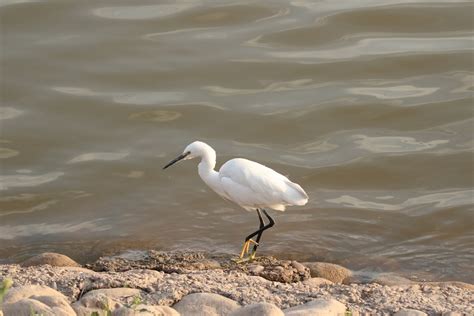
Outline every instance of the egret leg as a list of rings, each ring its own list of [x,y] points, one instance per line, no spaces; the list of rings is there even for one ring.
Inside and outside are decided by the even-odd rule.
[[[250,257],[251,260],[255,258],[255,256],[260,239],[264,231],[272,227],[275,223],[272,217],[267,213],[265,209],[262,209],[262,210],[269,221],[269,223],[263,227],[261,226],[258,234],[256,239],[256,243],[255,243],[251,254]],[[261,220],[261,216],[259,212],[259,214]]]
[[[252,233],[245,238],[245,241],[247,241],[251,239],[253,237],[259,234],[265,226],[262,216],[259,209],[257,209],[257,213],[259,217],[260,225],[258,230]],[[264,212],[266,211],[264,210],[263,210]]]
[[[246,237],[240,256],[241,262],[246,261],[253,260],[255,257],[256,251],[259,244],[259,242],[264,231],[272,227],[275,223],[272,217],[263,209],[262,210],[269,221],[269,223],[265,225],[263,219],[259,210],[257,208],[257,212],[259,216],[260,224],[260,228],[256,231]],[[244,260],[243,261],[243,256],[247,253],[249,252],[250,243],[254,243],[254,249],[253,247],[252,252],[249,257]],[[256,241],[251,238],[255,236],[257,236]]]
[[[259,209],[257,209],[257,213],[259,218],[260,225],[258,230],[255,232],[246,237],[246,238],[243,245],[241,253],[239,257],[240,257],[241,260],[245,254],[249,252],[250,244],[250,243],[254,243],[254,247],[257,246],[258,242],[251,239],[254,236],[258,234],[261,229],[265,226],[264,223],[262,216]],[[258,236],[258,239],[260,239],[260,236]]]

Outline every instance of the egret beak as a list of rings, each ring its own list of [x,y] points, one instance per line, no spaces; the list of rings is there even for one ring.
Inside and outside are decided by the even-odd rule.
[[[189,152],[182,154],[176,158],[171,161],[166,165],[162,168],[163,170],[169,167],[179,161],[183,159],[189,155],[191,153]]]

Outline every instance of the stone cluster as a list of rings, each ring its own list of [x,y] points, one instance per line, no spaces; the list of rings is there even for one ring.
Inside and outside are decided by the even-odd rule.
[[[0,265],[0,281],[11,278],[14,286],[3,296],[2,310],[4,315],[59,315],[199,315],[207,316],[216,315],[242,316],[247,315],[275,316],[280,315],[354,315],[393,314],[397,316],[420,315],[460,315],[473,313],[472,299],[474,292],[474,285],[461,282],[432,282],[418,283],[393,274],[379,274],[369,278],[359,278],[357,274],[341,266],[329,263],[315,262],[303,263],[266,257],[262,257],[250,263],[241,264],[233,262],[228,255],[182,252],[166,252],[149,251],[139,253],[103,258],[84,268],[66,256],[46,253],[30,259],[19,265]],[[364,283],[354,283],[362,279]]]

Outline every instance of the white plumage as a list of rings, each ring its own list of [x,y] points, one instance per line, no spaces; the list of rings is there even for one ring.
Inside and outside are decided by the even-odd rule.
[[[237,158],[228,161],[219,169],[219,177],[222,187],[229,199],[248,210],[253,210],[266,207],[281,211],[284,211],[286,206],[291,205],[305,205],[308,199],[307,195],[303,189],[297,184],[292,182],[286,177],[263,165],[243,158]]]
[[[287,205],[305,205],[309,198],[300,185],[292,182],[286,177],[263,165],[243,158],[237,158],[227,161],[218,172],[214,170],[216,163],[216,153],[208,144],[197,141],[187,146],[182,154],[167,164],[163,169],[167,168],[178,161],[200,157],[201,161],[198,166],[198,172],[203,181],[218,194],[224,198],[234,202],[249,211],[254,209],[259,216],[260,228],[246,237],[239,259],[244,260],[253,260],[263,232],[274,225],[274,221],[264,208],[270,208],[275,210],[284,211]],[[244,259],[244,255],[250,253],[250,243],[254,244],[253,249],[248,258]],[[265,224],[260,211],[264,213],[269,222]],[[251,239],[256,235],[256,240]]]
[[[298,184],[291,182],[288,178],[265,166],[256,162],[241,158],[237,158],[227,161],[220,169],[218,173],[214,169],[216,162],[216,153],[210,146],[203,142],[197,141],[187,146],[182,155],[172,161],[163,168],[166,168],[180,160],[184,160],[199,157],[201,158],[198,168],[200,176],[206,184],[221,196],[236,203],[247,210],[255,210],[258,208],[270,208],[275,210],[284,211],[286,206],[295,205],[304,205],[308,202],[308,197],[305,191]]]

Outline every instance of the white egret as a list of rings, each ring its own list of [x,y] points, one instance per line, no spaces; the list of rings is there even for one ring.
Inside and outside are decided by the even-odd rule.
[[[234,202],[248,211],[256,210],[260,221],[260,228],[246,237],[240,255],[240,260],[253,260],[263,232],[274,225],[274,221],[264,208],[269,208],[280,211],[284,211],[286,206],[295,205],[305,205],[308,200],[308,196],[301,186],[292,182],[288,178],[265,166],[256,162],[241,158],[232,159],[223,164],[218,172],[214,170],[216,163],[216,152],[212,147],[202,141],[195,141],[186,147],[182,154],[162,168],[165,169],[179,161],[200,157],[201,161],[198,166],[198,172],[203,181],[220,196]],[[260,211],[261,209],[269,222],[265,224]],[[254,246],[252,251],[249,255],[251,242]],[[255,240],[251,239],[256,236]]]

